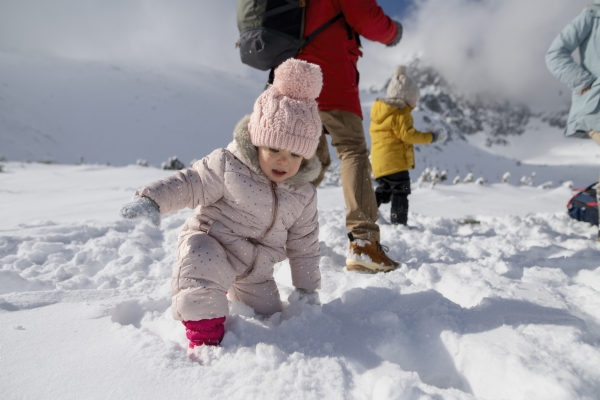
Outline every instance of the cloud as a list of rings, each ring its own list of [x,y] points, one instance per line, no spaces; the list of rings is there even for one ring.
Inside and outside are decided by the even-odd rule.
[[[418,0],[412,13],[404,17],[405,36],[399,46],[390,49],[381,44],[363,40],[365,57],[359,62],[362,88],[381,87],[392,73],[395,64],[406,62],[417,54],[442,72],[446,79],[468,93],[489,93],[526,102],[534,107],[564,106],[569,100],[568,89],[555,79],[545,68],[544,55],[551,42],[567,23],[580,13],[587,0]],[[234,44],[238,37],[235,16],[235,0],[181,0],[175,1],[151,0],[4,0],[0,4],[0,50],[16,50],[26,52],[39,52],[71,58],[170,64],[201,65],[264,80],[264,74],[241,64]]]
[[[238,72],[247,67],[241,65],[235,43],[238,37],[235,16],[235,1],[181,0],[174,2],[159,0],[6,0],[0,4],[0,49],[28,52],[39,52],[69,58],[135,61],[151,63],[199,64]]]
[[[464,91],[470,93],[485,93],[518,100],[535,107],[551,107],[564,106],[570,99],[568,89],[554,78],[546,68],[544,57],[551,42],[567,24],[580,13],[589,0],[423,0],[418,2],[413,13],[404,18],[405,35],[400,45],[393,49],[385,49],[380,45],[370,43],[365,46],[366,57],[362,63],[366,72],[364,86],[375,85],[381,75],[390,76],[394,64],[405,62],[416,55],[420,56],[439,70],[447,79]]]

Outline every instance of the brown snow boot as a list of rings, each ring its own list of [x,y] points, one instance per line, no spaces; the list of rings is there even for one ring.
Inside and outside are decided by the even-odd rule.
[[[352,271],[359,271],[373,273],[393,271],[400,264],[391,259],[384,253],[388,251],[387,246],[382,246],[379,242],[359,239],[355,239],[351,233],[347,233],[350,240],[349,250],[347,254],[346,263],[347,270]]]

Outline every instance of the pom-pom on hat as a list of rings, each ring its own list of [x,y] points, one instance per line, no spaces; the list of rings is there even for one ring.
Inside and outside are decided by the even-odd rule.
[[[395,68],[394,74],[387,88],[387,94],[388,98],[403,100],[412,107],[415,107],[420,95],[419,89],[415,82],[407,75],[407,66],[400,65]]]
[[[255,102],[248,126],[251,141],[254,146],[263,146],[284,149],[308,159],[314,155],[322,132],[322,125],[318,112],[316,100],[321,91],[323,79],[321,70],[318,65],[295,59],[289,59],[280,65],[275,71],[275,78],[272,86],[261,94]]]

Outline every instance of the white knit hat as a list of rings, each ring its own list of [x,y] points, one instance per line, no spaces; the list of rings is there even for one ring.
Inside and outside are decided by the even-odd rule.
[[[398,99],[402,100],[412,107],[415,107],[420,95],[419,89],[415,82],[407,75],[407,67],[403,65],[400,65],[395,68],[394,74],[387,88],[387,98]]]

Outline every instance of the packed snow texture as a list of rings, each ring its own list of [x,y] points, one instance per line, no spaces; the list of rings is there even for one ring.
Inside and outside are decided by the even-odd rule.
[[[389,256],[402,262],[400,269],[387,274],[368,275],[344,270],[347,243],[341,187],[334,186],[319,188],[322,288],[319,292],[323,306],[311,306],[290,295],[293,291],[288,262],[277,264],[275,276],[286,308],[268,319],[257,315],[242,303],[231,303],[222,347],[200,347],[188,356],[183,325],[171,318],[169,282],[179,228],[192,211],[185,210],[164,217],[160,229],[148,223],[120,220],[117,212],[137,187],[172,173],[149,167],[66,166],[9,162],[0,177],[0,351],[2,375],[0,391],[12,398],[46,397],[51,398],[168,398],[196,395],[207,398],[506,399],[594,399],[600,391],[600,246],[594,242],[595,227],[568,218],[564,206],[572,191],[565,185],[550,189],[506,184],[413,186],[408,228],[388,225],[389,208],[381,207],[382,242],[389,247]]]
[[[347,245],[344,202],[335,161],[324,185],[318,189],[322,277],[321,306],[305,304],[293,291],[288,262],[276,265],[276,278],[285,307],[282,312],[265,319],[243,304],[232,302],[221,347],[201,347],[188,354],[183,325],[172,319],[170,309],[170,278],[178,232],[191,209],[164,216],[160,228],[143,221],[124,221],[117,213],[139,187],[173,173],[154,167],[176,155],[188,164],[229,143],[234,124],[251,109],[263,83],[206,68],[146,68],[124,64],[20,54],[0,51],[0,157],[0,196],[0,392],[3,398],[132,398],[449,399],[596,399],[600,389],[600,245],[594,241],[597,229],[567,217],[565,206],[571,195],[571,185],[582,187],[598,180],[600,148],[591,141],[564,140],[560,130],[533,118],[511,147],[486,149],[481,138],[450,129],[447,143],[416,147],[416,168],[411,174],[409,228],[389,225],[389,204],[380,207],[382,243],[389,247],[389,256],[403,264],[390,274],[368,275],[344,270]],[[435,122],[451,128],[444,116],[421,108],[413,112],[419,130]],[[366,130],[370,106],[378,94],[362,93]],[[432,178],[446,171],[447,181]]]

